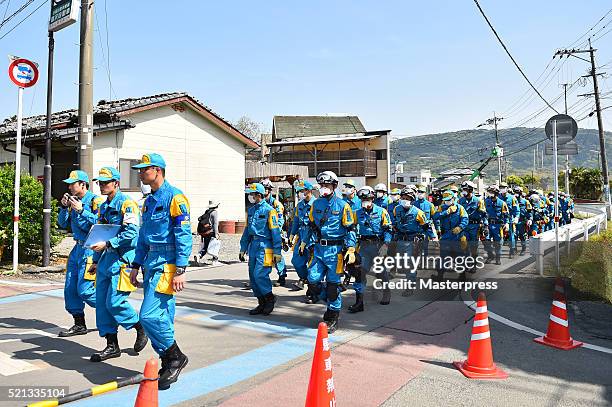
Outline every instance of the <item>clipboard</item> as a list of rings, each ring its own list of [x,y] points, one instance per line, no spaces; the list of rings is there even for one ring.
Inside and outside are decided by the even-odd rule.
[[[85,240],[84,247],[91,247],[94,243],[105,242],[117,236],[121,228],[121,225],[101,224],[94,224],[91,228]]]

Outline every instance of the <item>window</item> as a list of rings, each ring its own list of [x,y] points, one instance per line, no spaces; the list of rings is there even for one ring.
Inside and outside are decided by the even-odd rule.
[[[420,181],[424,183],[428,182],[427,177],[422,177],[422,181]]]
[[[385,149],[383,150],[376,150],[376,159],[379,160],[386,160],[387,158],[387,150]]]
[[[410,182],[417,182],[417,177],[415,176],[411,176],[410,178]]]
[[[120,188],[124,191],[140,191],[140,182],[138,170],[132,169],[131,167],[139,163],[141,161],[138,159],[119,159],[119,170],[121,178],[120,184]]]
[[[404,177],[397,177],[397,182],[399,183],[403,183],[404,181]]]

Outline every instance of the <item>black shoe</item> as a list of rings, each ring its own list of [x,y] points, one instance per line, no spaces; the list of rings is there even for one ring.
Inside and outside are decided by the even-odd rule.
[[[526,251],[526,247],[522,247],[522,248],[519,254],[520,256],[524,256]]]
[[[515,254],[515,251],[514,250],[510,250],[509,255],[509,259],[513,259]]]
[[[486,260],[485,259],[485,264],[489,264],[493,262],[494,258],[494,256],[490,254],[488,254]]]
[[[85,321],[84,315],[74,315],[74,325],[69,329],[64,331],[60,331],[58,335],[60,337],[68,337],[87,334],[88,332]]]
[[[274,287],[278,287],[280,286],[285,287],[286,283],[286,276],[282,275],[284,276],[279,276],[278,280],[275,282],[273,284]]]
[[[161,367],[158,372],[158,377],[162,377],[160,376],[167,370],[168,366],[168,359],[165,353],[161,355],[160,354],[161,363]]]
[[[379,304],[382,305],[386,305],[390,304],[391,294],[391,290],[387,288],[383,290],[381,302],[380,300]]]
[[[308,287],[306,292],[306,296],[305,303],[308,304],[314,304],[318,302],[319,300],[320,289],[317,284],[314,284],[308,283]]]
[[[271,291],[270,293],[266,294],[263,298],[264,303],[263,304],[263,308],[261,314],[264,315],[269,315],[273,310],[275,305],[276,299],[276,298]]]
[[[339,311],[336,311],[328,309],[325,313],[323,317],[323,322],[325,322],[327,326],[328,330],[328,334],[331,334],[337,330],[338,325]]]
[[[264,308],[264,297],[262,296],[258,297],[257,296],[258,302],[258,306],[253,309],[252,308],[249,312],[250,315],[257,315],[262,313]]]
[[[307,281],[303,279],[299,279],[297,282],[293,283],[293,288],[294,286],[295,291],[299,291],[303,289],[305,284]]]
[[[501,262],[500,257],[496,257],[496,261],[495,259],[496,265],[501,265]]]
[[[140,322],[138,322],[133,327],[136,331],[136,338],[133,349],[136,353],[138,353],[143,350],[148,342],[148,338]]]
[[[117,334],[108,334],[105,336],[107,341],[107,345],[102,351],[92,354],[90,358],[90,362],[100,362],[112,358],[118,358],[121,354],[121,350],[118,343]]]
[[[363,294],[361,293],[356,293],[356,303],[348,307],[348,311],[351,313],[363,312],[364,310]]]
[[[173,345],[164,352],[167,359],[167,363],[165,371],[160,375],[158,384],[159,388],[163,390],[169,388],[171,384],[177,381],[181,371],[188,364],[188,359],[186,355],[181,352],[176,342],[174,342]]]

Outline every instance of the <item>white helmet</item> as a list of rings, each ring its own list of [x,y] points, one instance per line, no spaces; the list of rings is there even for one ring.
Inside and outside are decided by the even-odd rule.
[[[375,195],[375,193],[373,189],[369,186],[362,186],[357,192],[357,196],[362,199],[374,199]]]
[[[387,186],[385,184],[381,183],[378,183],[374,188],[375,191],[380,191],[387,192]]]
[[[316,180],[318,184],[332,184],[337,185],[339,181],[338,178],[334,172],[330,171],[324,171],[317,175]]]

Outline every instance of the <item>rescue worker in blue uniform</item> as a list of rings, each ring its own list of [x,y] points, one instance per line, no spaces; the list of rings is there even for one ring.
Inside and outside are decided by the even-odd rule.
[[[466,181],[461,185],[462,189],[461,197],[458,202],[467,211],[469,222],[464,230],[464,234],[467,240],[468,246],[467,250],[465,252],[466,256],[470,256],[475,259],[478,255],[478,246],[480,231],[486,221],[486,210],[484,200],[474,196],[474,190],[476,186],[472,181]],[[476,271],[475,266],[471,266],[467,271],[473,273]]]
[[[440,234],[440,256],[444,263],[438,268],[437,278],[441,280],[446,270],[445,263],[445,259],[452,258],[453,262],[468,248],[467,239],[464,232],[469,223],[468,215],[464,207],[458,204],[455,192],[451,190],[445,190],[442,195],[442,204],[437,209],[433,219],[439,222]],[[459,278],[465,280],[465,273],[461,272]],[[450,269],[447,271],[454,271]]]
[[[310,229],[304,242],[300,243],[300,252],[304,252],[306,245],[310,240],[310,233],[314,236],[315,245],[312,259],[309,264],[308,277],[308,296],[311,302],[317,302],[320,298],[327,301],[327,309],[322,320],[327,324],[330,334],[337,329],[341,305],[341,296],[339,288],[344,270],[344,264],[350,265],[354,263],[356,259],[355,251],[356,239],[354,228],[355,224],[352,211],[349,204],[334,194],[339,182],[336,174],[330,171],[325,171],[317,175],[316,181],[320,186],[319,191],[320,197],[314,201],[310,211],[309,220]],[[325,284],[321,283],[325,280]]]
[[[555,228],[555,199],[554,192],[550,192],[547,196],[546,198],[546,202],[548,215],[548,222],[546,226],[546,230],[554,230]]]
[[[350,179],[343,183],[342,194],[343,198],[350,206],[354,216],[357,210],[361,209],[361,201],[357,194],[357,191],[355,181]]]
[[[312,246],[312,242],[307,243],[305,252],[300,254],[299,248],[309,229],[309,217],[310,209],[315,199],[316,199],[312,193],[314,186],[308,181],[300,180],[295,189],[298,194],[299,201],[295,209],[289,239],[290,243],[293,245],[293,255],[291,261],[298,275],[298,281],[293,286],[298,290],[302,290],[308,283],[308,263]]]
[[[266,192],[265,187],[259,183],[254,183],[247,186],[245,190],[249,200],[253,204],[249,209],[247,215],[247,225],[240,240],[240,248],[239,259],[244,262],[248,254],[248,263],[250,283],[253,293],[258,301],[258,306],[249,311],[249,315],[268,315],[273,311],[276,299],[272,291],[272,283],[269,276],[273,265],[280,262],[282,258],[281,252],[282,246],[278,216],[276,211],[265,198]]]
[[[569,199],[565,193],[562,190],[559,194],[559,208],[560,224],[561,226],[569,224],[571,222],[570,213],[569,203]]]
[[[424,212],[426,217],[427,222],[432,222],[435,227],[435,222],[433,222],[433,215],[435,214],[436,208],[427,198],[427,191],[425,186],[421,185],[416,185],[416,199],[413,203],[413,205]],[[422,252],[425,257],[427,257],[429,253],[429,239],[426,234],[422,244]]]
[[[93,251],[89,248],[84,246],[84,242],[92,225],[97,222],[99,206],[103,200],[88,190],[89,186],[89,177],[85,172],[78,170],[71,172],[69,178],[62,181],[68,185],[69,193],[64,194],[61,200],[61,206],[58,217],[58,223],[61,228],[70,230],[76,243],[69,255],[67,265],[64,290],[65,310],[73,316],[74,324],[71,328],[59,332],[59,337],[68,337],[76,335],[85,335],[88,331],[86,325],[84,312],[85,304],[95,308],[96,304],[96,298],[94,282],[96,276],[87,272],[91,266]]]
[[[183,291],[186,280],[186,270],[192,250],[192,239],[189,202],[182,192],[165,180],[165,161],[161,155],[153,153],[143,155],[140,163],[132,167],[139,170],[139,176],[143,184],[150,185],[152,192],[147,198],[143,206],[142,221],[130,277],[132,284],[137,285],[138,270],[142,268],[144,275],[144,299],[140,309],[140,321],[155,350],[161,357],[162,365],[159,374],[159,388],[165,389],[177,380],[181,371],[188,364],[188,358],[179,348],[174,335],[175,293]]]
[[[432,221],[428,221],[425,213],[416,207],[413,203],[416,197],[416,191],[411,188],[407,187],[401,190],[400,204],[394,209],[393,220],[393,224],[394,230],[393,239],[396,243],[397,251],[400,255],[406,253],[410,256],[420,257],[422,251],[420,246],[426,235],[432,241],[438,240]],[[406,278],[412,281],[416,281],[417,275],[417,270],[406,270]],[[383,299],[380,304],[384,305],[389,304],[390,300],[390,292],[383,291]],[[404,296],[411,295],[414,291],[408,286],[402,294]]]
[[[546,222],[547,222],[546,215],[547,210],[546,209],[545,204],[538,192],[532,189],[529,193],[529,200],[531,204],[532,209],[531,218],[531,225],[529,229],[530,236],[535,236],[540,233],[544,231]]]
[[[285,222],[284,211],[284,207],[282,203],[272,195],[273,185],[269,179],[264,179],[261,183],[264,187],[266,191],[265,199],[267,203],[275,209],[277,214],[278,224],[281,235],[281,240],[284,240],[283,231],[283,227]],[[284,259],[281,254],[280,260],[273,265],[277,269],[278,279],[274,284],[274,286],[285,286],[287,273],[286,266]]]
[[[392,224],[388,213],[385,209],[373,204],[375,194],[373,189],[367,185],[358,190],[357,194],[361,201],[361,208],[356,211],[356,218],[358,245],[357,249],[358,257],[358,261],[347,267],[355,278],[354,288],[356,293],[356,302],[348,308],[349,312],[354,313],[364,311],[363,295],[366,287],[366,274],[370,272],[373,265],[374,257],[379,256],[386,256],[388,249],[388,245],[391,241],[392,237]]]
[[[376,196],[374,200],[374,204],[388,210],[388,207],[392,202],[387,193],[387,186],[382,183],[378,183],[374,188]]]
[[[528,234],[529,234],[532,222],[532,217],[533,209],[530,201],[523,197],[523,191],[520,186],[516,186],[514,189],[515,194],[519,207],[518,223],[516,225],[516,239],[521,241],[521,250],[519,254],[521,256],[525,255],[527,244]]]
[[[395,207],[399,205],[399,202],[401,193],[401,189],[399,188],[393,188],[390,192],[389,194],[391,201],[387,208],[387,211],[390,217],[392,217],[392,214]]]
[[[508,208],[509,214],[509,227],[507,233],[510,247],[509,254],[509,258],[513,258],[516,251],[516,228],[518,223],[519,215],[519,207],[517,198],[513,194],[512,189],[508,187],[508,183],[502,182],[499,187],[500,193],[499,197],[506,202]]]
[[[488,240],[486,240],[484,245],[488,256],[485,263],[490,263],[494,258],[497,265],[501,265],[501,249],[503,242],[503,235],[509,228],[510,217],[508,207],[505,201],[499,197],[499,189],[497,185],[490,185],[487,189],[487,196],[485,199],[485,207],[487,212],[488,234]]]
[[[118,357],[122,354],[117,339],[118,325],[123,326],[127,330],[132,329],[136,330],[136,340],[133,347],[136,354],[146,347],[148,340],[137,313],[128,302],[128,295],[137,288],[130,281],[130,272],[128,268],[134,258],[140,224],[140,211],[136,202],[119,190],[120,174],[114,167],[104,167],[100,169],[98,178],[93,180],[99,183],[101,193],[108,199],[100,205],[98,224],[120,225],[119,234],[109,240],[96,243],[91,247],[94,251],[93,265],[89,271],[96,270],[96,323],[99,335],[106,338],[107,344],[102,351],[94,353],[89,360],[93,362],[100,362],[107,359]]]

